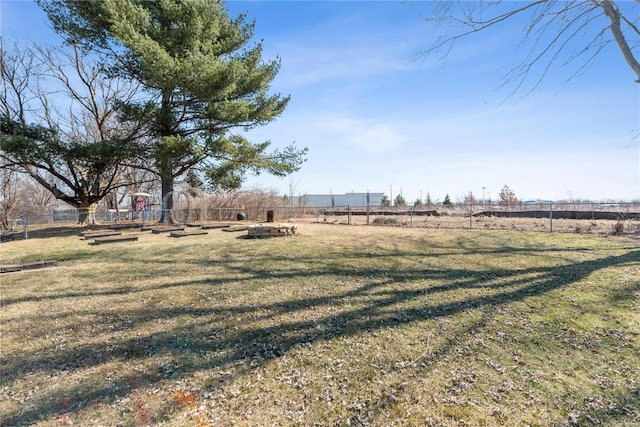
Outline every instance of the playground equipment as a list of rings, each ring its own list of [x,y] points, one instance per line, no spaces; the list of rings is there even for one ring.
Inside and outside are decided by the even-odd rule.
[[[242,205],[241,210],[241,212],[237,213],[236,218],[239,221],[245,220],[247,219],[247,215],[245,211],[246,209],[245,205]]]
[[[132,204],[131,208],[133,215],[134,220],[141,218],[142,220],[142,225],[144,226],[145,221],[148,220],[149,213],[149,209],[151,205],[151,194],[142,192],[132,193]]]

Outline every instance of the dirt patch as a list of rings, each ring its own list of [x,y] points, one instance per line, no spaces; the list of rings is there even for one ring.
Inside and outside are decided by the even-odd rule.
[[[583,234],[640,236],[640,220],[636,219],[617,220],[609,219],[567,219],[531,218],[484,216],[462,216],[458,215],[420,216],[402,215],[388,216],[369,215],[369,225],[443,229],[512,230],[510,231],[573,233]],[[358,215],[344,216],[325,215],[318,218],[314,217],[299,218],[291,219],[291,221],[302,222],[319,222],[340,224],[367,225],[367,217]]]

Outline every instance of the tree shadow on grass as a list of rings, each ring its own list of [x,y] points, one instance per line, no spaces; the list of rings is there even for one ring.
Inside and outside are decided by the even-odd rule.
[[[403,251],[399,253],[379,252],[381,253],[356,252],[331,256],[323,253],[321,262],[318,257],[304,257],[296,256],[296,262],[311,266],[311,270],[298,271],[289,269],[283,272],[275,272],[271,267],[276,264],[289,261],[290,257],[283,255],[271,255],[263,261],[257,260],[252,267],[240,262],[236,267],[231,261],[230,256],[226,262],[226,269],[245,275],[244,281],[262,280],[268,278],[274,278],[286,280],[298,277],[307,277],[334,274],[349,278],[366,278],[380,274],[390,277],[395,277],[396,281],[425,278],[436,279],[445,279],[468,276],[469,269],[430,270],[426,269],[403,270],[399,272],[394,272],[385,267],[370,266],[365,269],[355,269],[345,270],[339,263],[351,259],[387,259],[391,257],[424,257],[425,253],[418,251]],[[172,282],[143,286],[126,284],[111,288],[98,290],[88,287],[82,291],[75,290],[17,297],[2,297],[2,306],[26,302],[53,301],[74,298],[102,296],[113,296],[144,293],[150,291],[183,287],[201,284],[210,285],[212,281],[208,279],[198,281]],[[427,255],[434,258],[456,255],[484,254],[489,255],[512,254],[533,254],[566,253],[568,249],[546,248],[521,248],[508,246],[495,249],[480,249],[458,248],[460,252],[451,252],[451,248],[443,246],[440,251],[431,252]],[[183,259],[175,252],[175,248],[157,249],[153,254],[158,258],[146,260],[144,264],[157,266],[154,271],[160,273],[160,268],[171,271],[174,265],[193,264],[194,269],[220,263],[220,260]],[[65,254],[64,262],[71,261],[91,262],[103,255],[90,250],[79,250]],[[122,266],[128,266],[129,251],[109,254],[110,260]],[[238,282],[239,278],[219,277],[214,280],[216,285],[234,282]],[[492,270],[490,274],[496,277],[513,275],[512,270]],[[589,252],[589,248],[571,248],[572,252]],[[174,257],[169,261],[163,256]],[[256,264],[265,265],[262,268]]]
[[[283,270],[275,273],[267,268],[229,262],[226,268],[232,274],[229,278],[171,283],[165,287],[217,286],[225,282],[250,282],[266,278],[273,280],[321,278],[334,275],[357,282],[342,291],[338,286],[329,294],[306,296],[300,298],[242,305],[212,302],[200,307],[183,307],[139,308],[119,311],[119,318],[114,320],[110,312],[97,313],[97,323],[109,325],[113,332],[124,332],[136,325],[187,317],[196,321],[135,337],[106,342],[101,346],[81,344],[64,349],[25,355],[19,359],[2,361],[2,385],[7,388],[14,380],[36,373],[71,373],[111,362],[133,363],[147,361],[157,355],[172,357],[179,362],[176,366],[157,365],[156,370],[136,375],[121,375],[109,386],[71,386],[40,394],[21,410],[3,414],[3,425],[20,425],[54,417],[60,412],[60,395],[69,396],[68,407],[78,411],[98,401],[113,401],[124,394],[170,379],[186,378],[196,372],[234,367],[236,375],[247,374],[270,359],[277,358],[300,346],[427,320],[445,319],[472,309],[491,310],[506,304],[541,295],[576,283],[598,270],[640,263],[640,250],[628,250],[626,253],[553,267],[538,267],[523,269],[433,269],[416,267],[393,271],[377,268],[374,263],[367,268],[344,272],[332,265],[332,259],[316,259],[316,268],[300,272]],[[466,292],[449,301],[441,302],[438,296],[461,290]],[[424,286],[405,290],[403,283],[422,281]],[[380,258],[414,256],[409,253],[379,254]],[[277,317],[300,313],[292,321],[280,322]],[[113,294],[128,293],[126,289],[114,290]],[[321,313],[317,316],[304,315],[310,311]],[[451,350],[443,347],[437,350],[441,353]],[[238,317],[243,317],[243,324],[237,325]],[[346,300],[358,303],[343,305]],[[71,294],[67,297],[85,296]]]
[[[67,226],[45,227],[32,226],[28,228],[28,239],[39,239],[54,238],[74,236],[80,235],[81,231],[86,230],[88,227],[74,226]],[[24,240],[24,231],[15,232],[14,240]]]

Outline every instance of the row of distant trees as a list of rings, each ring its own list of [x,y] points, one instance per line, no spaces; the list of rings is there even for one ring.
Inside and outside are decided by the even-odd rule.
[[[518,204],[518,199],[513,191],[506,184],[499,193],[497,203],[501,206],[512,206]],[[394,198],[392,205],[391,201],[387,195],[383,195],[381,202],[381,206],[390,207],[391,205],[400,207],[409,205],[401,193]],[[413,206],[429,206],[437,204],[437,202],[433,202],[429,192],[427,192],[425,199],[418,198],[413,202]],[[485,203],[485,200],[478,201],[471,192],[460,203],[467,204],[472,204]],[[448,206],[454,205],[448,193],[446,194],[441,205]]]
[[[69,0],[40,0],[39,4],[47,13],[54,28],[67,41],[65,46],[52,48],[26,44],[10,44],[0,38],[0,69],[2,76],[0,99],[0,166],[10,177],[25,174],[59,200],[79,210],[83,221],[95,222],[92,213],[99,202],[108,197],[118,199],[132,187],[139,192],[159,181],[165,209],[162,214],[172,212],[174,186],[179,178],[193,185],[215,191],[239,188],[247,172],[266,172],[282,177],[299,169],[306,157],[306,148],[298,149],[293,143],[281,150],[269,150],[270,141],[253,143],[239,133],[268,123],[280,115],[288,104],[290,97],[269,93],[270,85],[280,69],[280,60],[262,61],[262,44],[249,45],[253,32],[253,24],[244,22],[244,16],[229,17],[223,3],[200,0],[174,2],[81,2]]]

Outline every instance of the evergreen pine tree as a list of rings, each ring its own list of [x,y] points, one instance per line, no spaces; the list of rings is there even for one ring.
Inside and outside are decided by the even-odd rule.
[[[139,82],[145,89],[146,97],[119,104],[121,116],[131,122],[144,123],[149,132],[149,155],[153,162],[151,168],[161,179],[163,199],[173,191],[175,179],[192,169],[208,180],[210,188],[236,188],[240,186],[247,171],[259,172],[265,170],[280,177],[298,170],[305,157],[306,149],[298,150],[292,144],[281,151],[266,152],[271,142],[252,143],[240,135],[229,133],[233,129],[246,130],[269,123],[283,112],[290,98],[268,94],[269,86],[279,71],[280,61],[262,62],[262,44],[246,47],[253,34],[253,25],[245,23],[243,15],[231,19],[221,1],[199,0],[143,1],[104,0],[100,1],[40,0],[39,4],[46,10],[56,30],[72,42],[77,42],[102,54],[114,73]],[[166,198],[166,209],[172,209],[172,198]]]

